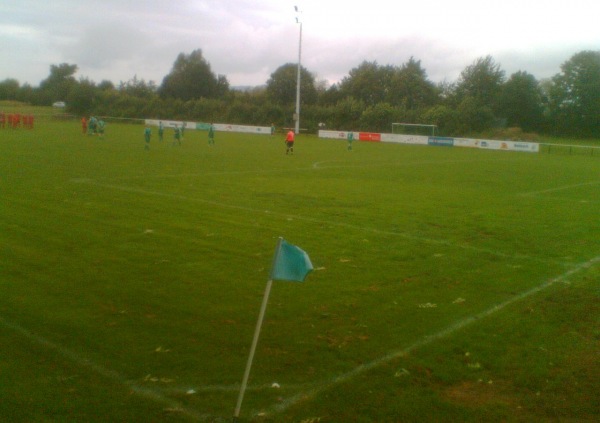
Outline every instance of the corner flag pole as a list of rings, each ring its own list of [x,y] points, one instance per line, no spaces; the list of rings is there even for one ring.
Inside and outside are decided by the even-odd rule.
[[[272,271],[270,277],[267,283],[258,319],[256,326],[253,340],[245,371],[234,414],[234,418],[237,419],[239,415],[250,372],[259,337],[265,313],[271,288],[273,282]],[[281,246],[283,240],[280,236],[275,252],[275,258],[276,258]]]

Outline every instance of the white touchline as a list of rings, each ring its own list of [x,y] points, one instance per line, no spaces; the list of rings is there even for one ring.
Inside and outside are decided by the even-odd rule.
[[[593,182],[582,183],[573,185],[569,185],[552,188],[544,190],[528,192],[519,194],[521,196],[531,196],[548,193],[552,192],[561,191],[584,186],[600,184],[600,181],[591,181]]]
[[[318,395],[322,392],[392,360],[403,356],[420,347],[428,345],[457,331],[483,318],[493,314],[516,302],[535,294],[547,288],[556,283],[562,282],[571,276],[600,262],[600,255],[590,260],[577,266],[563,274],[557,277],[551,279],[535,287],[525,291],[507,300],[473,316],[465,318],[446,328],[434,334],[427,336],[400,350],[394,351],[380,358],[357,367],[346,373],[342,374],[322,383],[317,387],[297,394],[274,405],[269,411],[269,413],[279,413],[283,412],[288,408],[303,400],[312,398]]]
[[[590,260],[577,266],[563,274],[547,281],[540,285],[523,292],[504,302],[494,306],[476,315],[464,319],[434,334],[423,338],[401,350],[394,351],[378,359],[357,367],[350,371],[320,384],[315,388],[297,394],[279,403],[271,408],[269,412],[282,412],[302,400],[311,398],[336,385],[399,357],[403,356],[420,347],[424,346],[449,335],[470,324],[501,310],[507,306],[539,292],[556,283],[564,281],[574,274],[591,267],[600,261],[600,255]],[[104,377],[124,385],[139,395],[153,400],[199,421],[203,421],[212,417],[183,407],[176,401],[170,399],[151,389],[143,387],[125,378],[117,372],[101,366],[45,338],[31,332],[19,325],[9,321],[0,316],[0,325],[17,333],[32,342],[54,351],[79,366],[87,368]],[[215,386],[209,386],[202,390],[214,390]],[[218,387],[218,390],[230,390],[230,387]]]
[[[393,161],[358,163],[347,164],[341,160],[329,160],[312,163],[312,169],[316,169],[325,170],[329,169],[352,168],[383,167],[399,167],[418,166],[431,164],[433,165],[456,164],[460,164],[485,161],[487,160],[463,159],[455,160],[427,160],[404,162]],[[326,163],[343,163],[339,165],[335,165],[321,166]],[[305,168],[300,168],[297,170],[305,170]]]
[[[187,173],[167,174],[141,174],[129,176],[114,177],[106,178],[102,177],[98,181],[107,182],[114,182],[141,179],[147,180],[152,179],[198,177],[227,175],[250,174],[260,174],[277,173],[294,171],[301,172],[319,170],[350,168],[383,167],[383,166],[398,167],[417,166],[429,164],[441,165],[446,164],[462,164],[476,161],[481,162],[483,160],[466,159],[460,160],[429,160],[405,162],[399,162],[395,161],[358,163],[346,164],[341,160],[331,160],[315,162],[309,167],[262,169],[233,170],[225,171],[211,171]],[[95,182],[91,179],[87,178],[73,178],[70,182],[81,183],[90,183]],[[341,163],[340,165],[326,166],[321,165],[327,163]],[[496,162],[500,160],[495,159]]]
[[[47,349],[52,351],[81,367],[86,368],[103,377],[118,383],[130,389],[138,395],[145,397],[198,421],[204,421],[212,417],[211,416],[202,414],[188,408],[183,407],[181,403],[168,398],[153,390],[139,385],[132,381],[128,380],[117,372],[101,366],[41,336],[35,334],[15,323],[11,322],[0,316],[0,325],[17,333],[31,342],[42,346]]]
[[[155,191],[120,185],[108,184],[90,180],[81,179],[74,182],[87,184],[109,189],[112,189],[137,194],[169,198],[178,200],[208,204],[217,207],[226,208],[264,214],[265,212],[270,215],[285,218],[291,218],[303,221],[334,226],[339,226],[361,231],[366,231],[379,234],[395,236],[414,241],[448,246],[465,250],[494,255],[499,257],[528,260],[565,266],[570,266],[574,264],[562,262],[554,260],[549,260],[523,254],[505,253],[500,251],[483,248],[474,247],[467,245],[453,243],[449,241],[418,236],[403,232],[398,232],[368,227],[349,224],[344,222],[328,221],[286,213],[275,212],[255,209],[250,207],[228,204],[215,201],[197,198],[191,198],[186,196]]]

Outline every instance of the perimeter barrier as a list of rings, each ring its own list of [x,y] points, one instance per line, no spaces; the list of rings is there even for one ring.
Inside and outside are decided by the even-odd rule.
[[[350,139],[367,142],[381,142],[420,145],[425,145],[441,147],[453,147],[474,148],[494,150],[515,151],[537,153],[540,151],[540,143],[520,141],[506,141],[464,138],[443,137],[416,135],[394,134],[362,132],[320,130],[318,134],[319,138],[346,140]]]

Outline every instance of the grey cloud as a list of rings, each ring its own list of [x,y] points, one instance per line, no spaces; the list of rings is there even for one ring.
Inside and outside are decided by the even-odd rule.
[[[96,69],[107,68],[112,64],[121,60],[134,58],[143,54],[147,54],[147,46],[150,42],[150,39],[142,33],[134,28],[127,27],[117,23],[94,26],[93,27],[85,29],[82,35],[69,44],[62,48],[63,55],[69,60],[83,67],[88,67]]]

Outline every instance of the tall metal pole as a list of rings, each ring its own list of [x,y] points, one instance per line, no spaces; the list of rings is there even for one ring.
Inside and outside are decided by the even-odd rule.
[[[302,35],[302,24],[301,20],[297,17],[296,19],[300,26],[299,33],[299,38],[298,61],[297,77],[296,98],[295,123],[295,134],[298,134],[300,130],[300,97],[301,75],[301,57]],[[299,11],[296,5],[296,12],[300,12]]]

